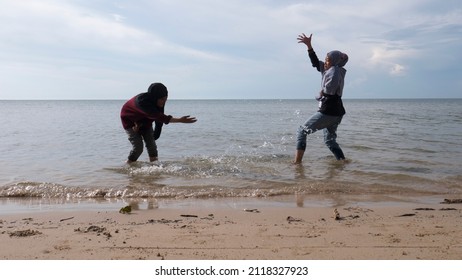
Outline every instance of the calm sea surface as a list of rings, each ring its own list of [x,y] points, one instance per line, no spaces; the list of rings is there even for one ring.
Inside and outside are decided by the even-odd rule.
[[[323,143],[321,130],[308,137],[308,146],[302,167],[291,164],[295,148],[295,135],[298,127],[317,110],[317,103],[313,100],[168,100],[166,112],[175,116],[190,115],[199,118],[196,124],[170,124],[164,126],[162,135],[158,142],[159,162],[149,164],[147,153],[143,153],[138,163],[128,166],[124,162],[131,148],[120,122],[119,113],[124,100],[98,101],[0,101],[0,204],[61,203],[90,200],[115,201],[132,199],[175,200],[187,198],[218,198],[269,197],[275,199],[290,196],[316,197],[322,195],[337,199],[350,195],[372,199],[385,196],[397,199],[418,196],[446,195],[459,196],[462,192],[462,99],[441,100],[343,100],[348,112],[338,130],[338,140],[348,160],[344,162],[337,162]]]

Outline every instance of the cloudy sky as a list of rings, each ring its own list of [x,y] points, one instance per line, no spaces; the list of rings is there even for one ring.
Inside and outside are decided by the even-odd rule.
[[[460,0],[390,0],[382,2],[362,0],[341,1],[249,0],[0,0],[0,99],[125,99],[146,90],[151,82],[163,82],[168,87],[171,99],[302,98],[313,98],[320,89],[320,75],[312,68],[304,45],[298,44],[296,39],[299,33],[313,34],[313,46],[319,57],[323,59],[328,51],[338,49],[350,55],[343,98],[462,98],[462,5]]]

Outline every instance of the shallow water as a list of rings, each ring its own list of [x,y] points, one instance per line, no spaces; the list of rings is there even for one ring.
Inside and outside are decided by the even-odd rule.
[[[119,113],[124,100],[92,101],[0,101],[2,126],[0,138],[0,197],[17,200],[34,198],[67,201],[86,199],[155,199],[273,197],[299,194],[308,195],[383,195],[387,196],[456,195],[462,193],[462,99],[448,100],[344,100],[347,113],[338,129],[338,140],[348,160],[338,163],[323,144],[321,131],[308,137],[308,146],[302,167],[291,164],[295,146],[295,134],[298,127],[318,108],[315,100],[169,100],[165,111],[175,116],[188,115],[197,116],[198,122],[194,124],[171,124],[164,126],[162,135],[158,142],[159,162],[148,163],[146,151],[137,163],[130,165],[123,164],[131,147],[120,124]]]

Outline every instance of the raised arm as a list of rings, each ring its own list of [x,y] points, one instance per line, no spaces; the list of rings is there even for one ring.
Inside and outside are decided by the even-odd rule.
[[[306,45],[308,49],[308,51],[309,57],[313,67],[315,67],[320,73],[321,71],[321,64],[313,48],[311,43],[312,39],[312,33],[308,38],[303,32],[302,34],[298,36],[298,43],[302,43]]]

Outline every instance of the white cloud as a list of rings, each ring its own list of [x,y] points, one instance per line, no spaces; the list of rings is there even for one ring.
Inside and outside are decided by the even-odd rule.
[[[124,21],[125,19],[125,17],[121,15],[117,14],[114,14],[112,15],[115,21],[120,22]]]
[[[165,43],[159,38],[152,38],[152,36],[141,31],[124,25],[109,16],[102,15],[96,12],[73,6],[64,1],[40,0],[42,1],[24,0],[19,1],[9,1],[2,9],[2,18],[6,13],[8,19],[1,22],[4,27],[0,35],[12,38],[16,44],[33,44],[54,45],[77,47],[92,47],[99,46],[100,48],[124,50],[133,50],[140,49],[138,46],[142,43],[150,42],[150,47],[160,47]]]
[[[72,1],[38,0],[22,0],[20,1],[9,1],[2,9],[1,15],[8,15],[6,19],[0,22],[4,28],[0,32],[1,36],[12,38],[14,43],[23,46],[38,44],[44,46],[59,46],[59,48],[86,49],[97,51],[105,51],[143,55],[155,53],[172,53],[204,59],[222,59],[218,56],[176,44],[165,39],[148,29],[142,29],[126,24],[126,17],[121,14],[107,14],[74,5]]]
[[[377,47],[372,49],[372,53],[369,59],[369,63],[366,68],[370,69],[374,68],[385,69],[393,76],[401,76],[406,74],[407,66],[404,65],[405,61],[416,56],[417,52],[413,49],[383,48],[385,47]]]
[[[394,76],[401,76],[405,74],[405,72],[406,68],[402,65],[399,64],[395,64],[391,69],[390,74]]]
[[[125,87],[136,87],[140,81],[147,83],[153,77],[163,79],[185,91],[192,86],[205,97],[213,98],[223,91],[240,92],[245,97],[263,97],[276,94],[269,92],[272,88],[276,91],[286,82],[289,97],[300,97],[300,80],[305,85],[319,85],[319,77],[311,69],[304,46],[297,43],[296,38],[300,32],[313,33],[313,43],[320,59],[331,49],[339,49],[349,54],[347,85],[359,92],[368,90],[397,76],[417,80],[415,70],[425,76],[427,71],[442,72],[460,67],[454,56],[461,48],[462,13],[456,1],[449,1],[445,8],[436,0],[387,1],[379,5],[365,0],[339,1],[280,1],[262,0],[258,1],[180,0],[144,0],[126,4],[122,1],[32,0],[3,0],[0,12],[0,59],[0,74],[12,81],[21,81],[21,74],[35,80],[35,86],[53,82],[53,77],[67,81],[85,81],[86,91],[95,94],[107,84],[119,84],[124,77],[130,77]],[[0,92],[10,89],[19,92],[27,92],[23,83],[0,83]]]

